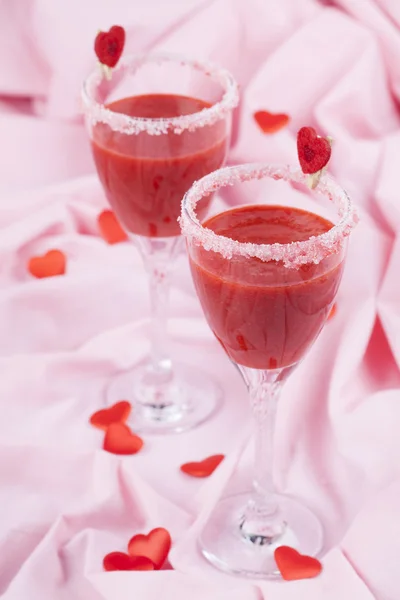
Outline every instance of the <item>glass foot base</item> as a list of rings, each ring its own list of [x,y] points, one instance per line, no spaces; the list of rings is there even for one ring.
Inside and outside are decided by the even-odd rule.
[[[200,535],[199,543],[201,551],[208,561],[222,571],[244,577],[264,579],[279,579],[281,576],[274,559],[274,551],[279,546],[285,545],[293,547],[301,553],[315,557],[322,550],[323,542],[323,530],[319,521],[309,509],[291,498],[285,496],[275,495],[274,500],[278,503],[285,527],[279,536],[275,537],[273,541],[266,542],[267,538],[246,535],[243,531],[243,521],[246,508],[251,500],[251,493],[246,493],[225,498],[219,502]]]
[[[149,365],[141,365],[114,378],[107,390],[107,404],[111,405],[121,400],[128,400],[132,405],[132,412],[127,424],[136,432],[158,434],[183,432],[196,426],[207,420],[222,405],[222,391],[220,387],[207,373],[187,365],[174,363],[173,376],[164,383],[149,373]]]

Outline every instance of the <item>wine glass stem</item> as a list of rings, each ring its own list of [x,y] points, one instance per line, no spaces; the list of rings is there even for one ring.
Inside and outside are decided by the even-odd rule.
[[[255,450],[255,458],[253,484],[254,493],[244,512],[240,526],[243,535],[252,542],[258,545],[270,544],[277,540],[285,530],[285,526],[275,494],[273,479],[273,460],[274,434],[278,399],[280,394],[281,386],[279,379],[280,370],[264,370],[241,368],[248,388],[254,420],[255,432],[254,442]]]
[[[253,486],[257,494],[264,498],[274,493],[273,473],[274,435],[278,398],[280,391],[280,384],[266,381],[260,381],[260,383],[254,387],[249,387],[249,392],[254,419],[255,431],[255,460]],[[263,372],[259,374],[262,378]]]
[[[149,280],[150,308],[150,336],[151,344],[148,371],[154,383],[161,385],[169,382],[172,378],[172,363],[168,347],[167,322],[171,272],[178,252],[181,239],[177,237],[165,238],[146,238],[137,236],[136,243],[142,255]]]
[[[151,367],[155,372],[164,373],[171,371],[172,367],[168,349],[167,338],[167,318],[169,298],[170,278],[169,266],[161,262],[152,261],[148,266],[150,295],[150,305],[151,315],[150,336],[151,342],[150,359]]]

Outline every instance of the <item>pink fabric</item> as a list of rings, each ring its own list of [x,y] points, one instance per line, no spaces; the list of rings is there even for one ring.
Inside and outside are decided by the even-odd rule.
[[[0,3],[0,123],[2,158],[0,162],[0,393],[2,412],[0,423],[0,592],[6,600],[128,599],[291,600],[398,600],[400,592],[399,547],[400,529],[400,372],[400,214],[398,194],[400,131],[400,10],[397,0],[301,0],[178,0],[167,2],[18,0]],[[236,115],[230,162],[265,160],[296,162],[295,132],[304,123],[316,126],[336,138],[331,169],[361,208],[362,222],[354,232],[336,314],[284,390],[279,417],[276,450],[276,479],[280,489],[308,501],[325,523],[330,550],[324,560],[324,573],[315,580],[289,583],[253,583],[224,576],[206,564],[195,548],[196,533],[234,472],[236,486],[248,479],[252,445],[248,441],[249,412],[244,388],[205,324],[182,256],[173,288],[170,329],[175,353],[215,374],[225,388],[226,403],[221,413],[204,426],[185,435],[145,439],[145,449],[135,457],[120,458],[101,451],[101,434],[88,425],[88,417],[101,406],[103,387],[115,372],[136,364],[148,351],[148,301],[145,276],[137,253],[128,243],[108,247],[98,236],[96,218],[106,204],[94,171],[79,110],[79,84],[94,62],[92,44],[96,30],[118,22],[127,26],[127,52],[155,48],[209,57],[230,69],[241,84],[242,104]],[[122,550],[133,533],[165,525],[174,537],[170,560],[175,570],[155,573],[102,573],[102,557],[112,550]],[[34,281],[26,272],[26,259],[54,247],[62,249],[68,257],[68,276]],[[191,480],[178,471],[180,463],[222,452],[229,457],[209,480]],[[261,134],[251,115],[260,109],[290,114],[290,127],[273,136]]]

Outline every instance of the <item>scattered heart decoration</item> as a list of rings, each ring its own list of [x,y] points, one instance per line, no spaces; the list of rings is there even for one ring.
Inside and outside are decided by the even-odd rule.
[[[143,439],[133,433],[129,427],[125,424],[120,422],[115,422],[108,425],[105,435],[103,445],[103,449],[111,453],[119,455],[131,455],[135,454],[141,450],[144,444]]]
[[[41,256],[30,257],[27,268],[30,274],[37,278],[44,278],[64,275],[66,270],[66,256],[61,250],[53,249]]]
[[[191,462],[181,465],[180,470],[186,474],[193,477],[202,478],[210,476],[216,469],[224,459],[226,457],[222,454],[216,454],[218,455],[213,455],[201,461],[197,462]]]
[[[276,113],[276,114],[263,110],[254,113],[254,118],[263,133],[268,134],[272,134],[277,132],[284,128],[290,122],[290,118],[287,114],[281,113]]]
[[[297,550],[288,546],[279,546],[274,553],[274,557],[279,570],[283,578],[287,581],[299,580],[304,579],[313,578],[319,575],[322,570],[322,565],[318,559],[305,555],[300,554]]]
[[[337,303],[334,303],[332,307],[328,316],[328,320],[330,320],[336,315],[337,311]]]
[[[331,150],[332,138],[318,136],[314,128],[310,127],[303,127],[298,131],[297,138],[297,148],[300,165],[303,173],[309,175],[307,179],[307,183],[311,189],[314,189],[318,184],[323,171],[330,159],[331,155]]]
[[[145,557],[153,563],[155,569],[158,570],[163,566],[168,556],[171,546],[171,537],[168,531],[163,528],[154,528],[148,535],[138,534],[132,537],[128,544],[128,551],[130,556],[134,557],[138,556]]]
[[[97,57],[100,63],[105,69],[106,74],[110,75],[110,70],[116,66],[122,54],[125,44],[125,28],[114,24],[107,32],[100,31],[95,38],[94,49]]]
[[[125,423],[130,415],[132,407],[128,401],[121,401],[108,408],[97,411],[90,418],[90,424],[97,428],[106,431],[111,424],[118,423]]]
[[[103,562],[103,567],[105,571],[154,571],[154,566],[151,560],[145,557],[139,556],[133,556],[120,552],[111,552],[104,557]]]
[[[106,242],[111,245],[123,242],[128,240],[128,237],[126,233],[119,222],[113,211],[109,210],[104,210],[98,217],[98,224],[101,235]]]

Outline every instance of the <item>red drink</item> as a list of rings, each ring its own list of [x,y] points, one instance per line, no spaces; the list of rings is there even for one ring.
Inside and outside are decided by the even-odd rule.
[[[227,150],[226,124],[223,119],[214,124],[198,128],[193,131],[186,130],[179,134],[170,131],[164,135],[150,135],[145,131],[135,135],[128,135],[111,130],[108,125],[98,123],[94,128],[92,138],[92,148],[98,174],[110,204],[127,230],[134,234],[156,237],[166,237],[180,235],[180,229],[177,221],[183,196],[195,180],[217,169],[223,164]],[[106,106],[112,111],[133,117],[152,118],[168,118],[196,113],[211,105],[199,99],[178,95],[151,94],[124,98]],[[208,204],[209,198],[203,200],[200,209]]]
[[[318,264],[307,264],[298,269],[288,269],[279,262],[264,262],[257,258],[236,255],[229,261],[217,252],[204,250],[203,246],[193,245],[190,260],[195,287],[208,323],[230,358],[241,365],[261,369],[274,369],[289,366],[299,361],[314,341],[326,321],[340,282],[343,266],[336,255],[329,256]],[[279,206],[260,205],[242,207],[230,210],[211,218],[203,225],[218,234],[238,241],[259,244],[287,243],[306,240],[327,231],[334,225],[320,216],[300,209]]]

